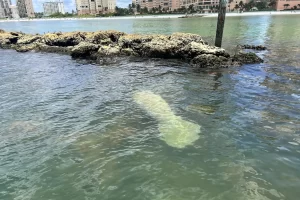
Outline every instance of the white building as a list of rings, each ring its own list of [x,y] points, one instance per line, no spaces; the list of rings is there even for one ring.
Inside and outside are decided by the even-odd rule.
[[[57,2],[47,2],[43,3],[44,12],[44,16],[48,16],[58,13],[65,14],[64,7],[64,3],[59,1]]]
[[[100,14],[111,13],[115,12],[116,2],[116,0],[76,0],[76,8],[78,15],[89,14]]]
[[[11,12],[11,17],[15,19],[19,19],[20,18],[19,13],[17,6],[13,5],[9,5],[11,6],[9,7]]]
[[[17,7],[19,12],[19,16],[22,18],[30,17],[32,17],[30,18],[35,17],[33,6],[32,0],[16,0],[17,2]]]
[[[11,16],[11,12],[9,6],[11,5],[11,1],[9,0],[0,0],[0,18],[10,18]]]

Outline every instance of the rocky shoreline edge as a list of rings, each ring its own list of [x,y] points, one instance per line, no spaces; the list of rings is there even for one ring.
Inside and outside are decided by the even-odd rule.
[[[246,64],[262,63],[264,61],[254,53],[250,52],[240,52],[232,56],[224,49],[209,45],[199,35],[187,33],[176,33],[169,35],[151,35],[129,34],[117,31],[78,32],[59,33],[48,33],[43,35],[37,34],[27,34],[20,32],[7,32],[0,29],[0,48],[7,49],[14,49],[19,52],[25,52],[32,51],[58,53],[68,54],[75,58],[91,59],[100,62],[104,59],[120,56],[130,56],[156,58],[171,59],[179,59],[188,62],[191,66],[199,68],[225,68],[233,66],[239,66]]]

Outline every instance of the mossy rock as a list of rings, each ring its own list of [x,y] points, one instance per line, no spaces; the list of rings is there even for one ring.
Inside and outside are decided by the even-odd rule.
[[[232,59],[235,62],[239,62],[243,64],[251,64],[262,63],[263,61],[263,59],[262,59],[254,53],[252,52],[245,53],[243,52],[239,52],[239,53],[233,56]]]
[[[93,53],[97,52],[98,48],[99,50],[99,45],[98,45],[91,43],[86,42],[82,42],[80,43],[72,49],[71,54],[71,55],[73,58],[84,57],[88,57],[92,55]]]

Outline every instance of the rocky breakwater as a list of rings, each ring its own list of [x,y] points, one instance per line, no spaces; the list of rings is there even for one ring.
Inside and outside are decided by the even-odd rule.
[[[19,52],[36,51],[60,53],[65,53],[70,55],[74,58],[92,59],[98,61],[108,57],[125,56],[134,56],[154,58],[175,59],[180,59],[190,63],[192,67],[203,68],[222,68],[232,66],[239,66],[245,64],[260,63],[264,61],[253,53],[240,52],[232,56],[224,49],[209,45],[199,35],[186,33],[175,33],[171,35],[149,35],[127,34],[116,31],[79,32],[59,33],[49,33],[42,35],[38,34],[34,35],[17,32],[7,32],[0,29],[0,48],[7,48],[14,49]]]

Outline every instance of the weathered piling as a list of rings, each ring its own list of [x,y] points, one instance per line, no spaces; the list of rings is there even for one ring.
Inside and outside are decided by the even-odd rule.
[[[215,42],[215,46],[220,47],[221,47],[222,43],[223,33],[225,21],[226,11],[226,0],[220,0],[219,3],[219,8],[218,17],[217,26]]]

